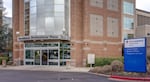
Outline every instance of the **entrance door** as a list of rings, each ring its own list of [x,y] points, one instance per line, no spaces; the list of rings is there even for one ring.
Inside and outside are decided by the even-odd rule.
[[[49,65],[53,65],[54,67],[54,65],[58,66],[59,64],[59,57],[58,53],[59,55],[58,50],[49,50]]]
[[[42,65],[48,65],[48,55],[47,50],[42,50]]]
[[[41,60],[40,55],[41,54],[40,50],[36,50],[34,51],[34,55],[35,59],[34,57],[35,61],[35,65],[40,65],[40,58]]]

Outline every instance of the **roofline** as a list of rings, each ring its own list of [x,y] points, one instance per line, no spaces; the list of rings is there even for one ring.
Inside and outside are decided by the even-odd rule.
[[[138,11],[150,14],[150,11],[148,11],[140,9],[136,9],[136,11]]]

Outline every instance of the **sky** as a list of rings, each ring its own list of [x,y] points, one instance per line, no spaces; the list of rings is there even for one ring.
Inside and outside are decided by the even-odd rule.
[[[148,11],[150,12],[150,0],[136,0],[136,8]],[[4,2],[4,7],[6,8],[5,12],[7,13],[6,16],[11,17],[12,17],[12,0],[3,0]]]

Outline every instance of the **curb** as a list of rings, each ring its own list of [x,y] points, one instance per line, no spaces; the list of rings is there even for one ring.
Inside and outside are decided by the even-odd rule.
[[[124,80],[137,81],[137,80],[140,81],[150,81],[150,78],[146,77],[127,77],[123,76],[111,75],[100,74],[94,73],[89,72],[89,74],[92,74],[106,77],[111,79],[112,78],[113,79]]]
[[[136,81],[134,80],[146,81],[150,81],[150,78],[146,77],[131,77],[119,76],[112,75],[109,77],[115,79],[128,80],[133,80]]]
[[[67,69],[69,68],[56,69],[58,70],[51,68],[53,69],[41,69],[43,68],[39,69],[34,69],[30,68],[32,69],[21,68],[17,69],[19,68],[10,68],[4,67],[0,67],[0,70],[8,70],[21,71],[42,71],[55,72],[73,72],[71,73],[75,72],[76,74],[76,72],[83,73],[88,73],[88,71],[80,71],[80,69],[77,70],[75,69],[76,70],[72,69],[71,71],[71,68]]]

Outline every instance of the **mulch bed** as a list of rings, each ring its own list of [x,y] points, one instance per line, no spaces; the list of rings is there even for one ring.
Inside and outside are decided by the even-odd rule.
[[[149,77],[150,79],[150,74],[146,73],[141,73],[129,72],[112,72],[111,75],[121,76],[134,77]]]

